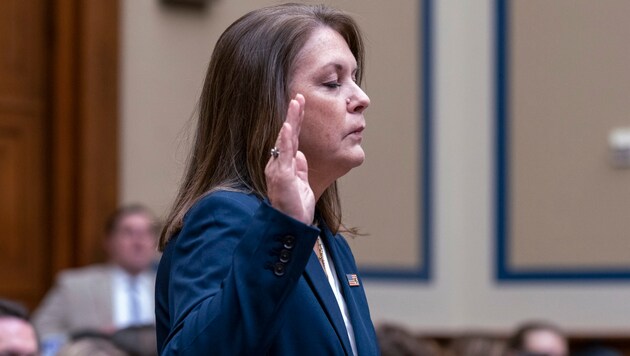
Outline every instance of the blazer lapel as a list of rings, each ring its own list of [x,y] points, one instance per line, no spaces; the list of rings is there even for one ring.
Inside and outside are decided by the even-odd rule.
[[[304,271],[306,279],[323,308],[329,320],[333,326],[340,340],[347,355],[353,355],[346,328],[338,305],[332,290],[322,267],[316,255],[313,251]]]
[[[109,266],[102,271],[99,277],[100,281],[93,286],[91,291],[93,294],[94,305],[96,310],[98,322],[102,325],[113,326],[113,268]]]
[[[333,261],[335,268],[341,287],[353,328],[358,355],[366,355],[371,353],[372,349],[367,346],[371,344],[367,341],[370,334],[364,322],[363,315],[359,310],[358,300],[356,299],[352,289],[357,287],[350,287],[346,273],[352,273],[356,275],[357,271],[351,270],[346,261],[340,259],[340,253],[335,238],[327,228],[324,228],[324,240],[329,252],[329,256]],[[368,321],[371,325],[371,320]]]

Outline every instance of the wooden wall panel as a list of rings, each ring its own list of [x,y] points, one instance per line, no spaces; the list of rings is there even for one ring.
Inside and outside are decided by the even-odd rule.
[[[3,231],[3,243],[0,252],[0,269],[3,273],[3,283],[0,287],[0,294],[16,296],[28,302],[33,302],[45,287],[46,277],[45,269],[48,258],[47,254],[48,240],[46,234],[46,220],[44,210],[44,181],[42,155],[41,117],[10,116],[5,114],[0,116],[0,197],[0,225]]]
[[[52,140],[53,232],[56,242],[53,255],[53,270],[92,263],[103,259],[101,244],[103,226],[107,216],[117,207],[118,180],[118,1],[70,0],[54,1],[53,11],[55,19],[54,28],[56,39],[53,51],[53,65]]]
[[[62,269],[88,264],[100,260],[102,231],[106,217],[116,208],[118,183],[118,1],[74,0],[0,0],[0,225],[3,229],[0,250],[0,281],[0,296],[16,299],[33,308],[49,287],[55,274]]]
[[[45,129],[47,122],[47,71],[45,59],[47,52],[47,40],[46,3],[42,0],[11,0],[0,2],[0,90],[0,225],[2,229],[0,256],[0,279],[0,295],[20,300],[29,305],[33,305],[47,288],[47,270],[49,257],[46,253],[50,243],[47,233],[49,222],[46,212],[47,198],[47,169],[44,156],[46,144]]]
[[[80,105],[78,113],[80,120],[79,144],[81,149],[77,158],[81,168],[79,177],[80,191],[79,202],[81,218],[81,223],[78,227],[78,235],[83,237],[78,258],[79,264],[86,264],[100,258],[102,249],[101,241],[104,223],[107,218],[116,207],[118,192],[118,131],[118,1],[81,1],[81,7],[79,39],[80,77],[78,97]]]
[[[41,110],[44,98],[45,76],[44,56],[46,52],[45,23],[44,5],[46,1],[40,0],[7,0],[0,2],[0,61],[0,105],[3,111],[7,110],[20,112]]]

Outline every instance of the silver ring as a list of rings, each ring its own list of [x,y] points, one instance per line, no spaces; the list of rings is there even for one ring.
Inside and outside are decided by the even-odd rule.
[[[280,151],[277,147],[273,147],[270,152],[271,155],[274,159],[278,157],[280,153]]]

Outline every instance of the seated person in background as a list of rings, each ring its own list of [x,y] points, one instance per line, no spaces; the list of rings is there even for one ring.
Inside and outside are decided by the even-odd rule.
[[[376,329],[376,333],[378,340],[381,353],[382,356],[442,356],[442,351],[436,342],[429,340],[420,338],[414,335],[404,328],[400,326],[391,324],[381,324]]]
[[[35,356],[39,354],[39,346],[36,333],[34,328],[28,319],[28,314],[26,309],[21,305],[6,299],[0,298],[0,355],[25,356]]]
[[[119,330],[112,335],[111,339],[117,347],[126,352],[127,354],[135,356],[157,356],[158,354],[157,350],[156,329],[154,325],[144,325],[140,326],[132,326]]]
[[[156,257],[157,219],[149,209],[140,205],[129,205],[119,209],[109,218],[105,230],[105,249],[109,259],[107,264],[89,266],[60,272],[55,285],[48,293],[33,316],[33,321],[45,344],[49,342],[58,345],[60,339],[66,339],[73,333],[91,330],[110,334],[120,329],[135,325],[154,324],[154,290],[155,272],[153,267]]]
[[[529,322],[521,325],[508,341],[509,355],[514,356],[528,355],[555,356],[569,356],[567,341],[562,331],[557,326],[543,322]]]
[[[101,337],[92,336],[90,337],[82,337],[75,340],[71,340],[62,347],[56,355],[57,356],[130,356],[119,348],[111,341],[105,337],[101,338]]]
[[[448,347],[446,355],[451,356],[503,356],[505,353],[505,343],[495,337],[476,333],[466,333],[453,338]]]
[[[156,329],[154,325],[137,325],[118,330],[112,334],[90,331],[77,332],[72,334],[64,345],[59,349],[58,353],[50,353],[51,355],[60,356],[94,356],[98,355],[111,356],[157,356]]]

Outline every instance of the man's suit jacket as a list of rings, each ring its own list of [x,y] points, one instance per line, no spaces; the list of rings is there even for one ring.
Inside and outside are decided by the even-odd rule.
[[[113,265],[95,265],[64,271],[58,275],[55,286],[51,289],[33,315],[33,322],[41,336],[45,338],[48,335],[67,334],[78,331],[87,330],[99,330],[113,327],[112,279]]]
[[[301,223],[276,210],[265,201],[243,193],[220,191],[206,196],[193,206],[185,217],[183,228],[166,246],[158,271],[156,286],[156,312],[158,347],[162,355],[353,355],[342,316],[327,278],[312,248],[321,229]],[[335,266],[354,331],[358,355],[377,355],[379,351],[361,279],[357,275],[357,283],[351,282],[358,273],[350,248],[341,235],[333,235],[324,225],[321,235]]]

